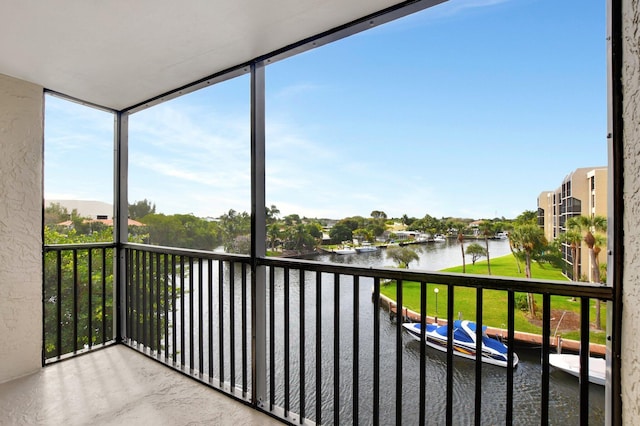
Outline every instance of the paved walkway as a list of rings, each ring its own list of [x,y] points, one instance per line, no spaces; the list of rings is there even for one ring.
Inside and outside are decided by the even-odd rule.
[[[282,425],[278,421],[170,369],[122,345],[114,346],[48,366],[34,374],[0,385],[0,425],[232,425]]]

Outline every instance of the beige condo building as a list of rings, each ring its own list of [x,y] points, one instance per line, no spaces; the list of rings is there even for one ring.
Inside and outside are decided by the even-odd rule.
[[[539,196],[537,201],[538,209],[538,224],[544,230],[545,236],[549,241],[555,240],[567,231],[566,224],[569,219],[580,215],[591,217],[598,216],[607,217],[607,167],[585,167],[576,169],[565,177],[559,187],[554,191],[543,191]],[[573,278],[573,267],[574,261],[570,244],[564,243],[562,247],[562,256],[564,261],[563,272],[570,278],[576,280],[583,278],[591,281],[591,262],[587,246],[583,241],[576,256],[578,264],[578,276]],[[601,253],[599,259],[601,263],[606,262],[605,255]]]

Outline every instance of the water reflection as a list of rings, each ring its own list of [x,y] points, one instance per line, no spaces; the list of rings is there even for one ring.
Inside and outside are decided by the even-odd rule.
[[[410,263],[410,268],[419,270],[436,271],[451,267],[457,266],[462,264],[462,255],[459,243],[454,239],[448,239],[446,242],[440,243],[414,244],[409,246],[419,255],[419,261]],[[330,253],[322,254],[312,258],[314,260],[325,261],[371,267],[396,267],[395,263],[386,256],[386,250],[382,249],[374,252],[346,255],[341,255]],[[500,257],[511,253],[509,247],[508,240],[489,240],[489,254],[491,258]],[[477,244],[485,245],[485,240],[477,240]],[[464,246],[466,246],[473,241],[466,241]]]
[[[321,424],[333,424],[333,411],[338,408],[342,425],[353,423],[353,388],[358,384],[358,424],[371,424],[374,409],[373,392],[373,305],[371,301],[372,279],[361,277],[356,288],[353,277],[341,276],[337,282],[334,274],[320,274],[320,287],[315,273],[306,273],[302,283],[298,271],[290,275],[288,286],[289,304],[285,306],[285,289],[284,270],[275,268],[273,295],[268,294],[268,300],[273,300],[273,320],[268,319],[268,329],[273,323],[274,335],[268,339],[267,348],[273,347],[274,358],[268,360],[268,389],[273,385],[275,405],[284,406],[286,389],[290,398],[290,410],[299,413],[304,407],[305,417],[318,421],[316,414],[316,373],[320,379],[321,407]],[[377,403],[382,424],[395,424],[397,356],[401,357],[402,373],[402,417],[405,424],[417,424],[419,411],[419,383],[420,343],[401,330],[401,353],[396,352],[397,325],[386,312],[380,311],[380,399]],[[216,279],[213,286],[213,365],[208,364],[208,345],[204,344],[204,352],[195,356],[194,365],[197,370],[200,356],[204,359],[204,374],[217,377],[223,368],[226,382],[231,376],[230,336],[235,336],[234,372],[239,375],[242,362],[240,357],[241,321],[236,319],[233,333],[226,331],[220,343],[217,317],[223,317],[227,328],[231,305],[235,307],[236,316],[241,310],[240,295],[243,289],[237,269],[233,286],[236,297],[232,304],[228,299],[231,287],[226,279],[223,284],[224,301],[220,305],[218,284]],[[520,362],[514,374],[514,424],[526,425],[540,423],[540,402],[541,382],[540,349],[516,347]],[[426,356],[426,404],[429,424],[444,424],[446,412],[446,354],[427,347]],[[550,378],[550,424],[578,424],[579,400],[578,380],[560,371],[552,371]],[[482,424],[504,424],[506,407],[506,369],[482,364]],[[453,408],[455,424],[472,424],[474,419],[475,389],[475,363],[454,356]],[[453,242],[414,246],[421,259],[412,269],[436,270],[460,264],[460,246]],[[371,253],[340,256],[331,253],[318,256],[317,260],[364,266],[393,266],[383,250]],[[604,387],[590,385],[590,424],[604,424]],[[184,296],[194,300],[194,311],[200,311],[199,300],[208,301],[208,292],[206,284],[201,292],[196,284]],[[510,252],[506,241],[490,241],[491,257],[498,257]],[[206,320],[201,334],[192,329],[185,339],[210,334]],[[188,328],[190,303],[185,303],[185,314],[178,314]],[[207,275],[207,264],[202,270],[194,269],[192,282],[197,284],[199,274]],[[355,355],[359,364],[354,382],[353,360]],[[358,304],[359,316],[354,318],[354,301]],[[208,318],[208,305],[204,303],[201,311]],[[301,403],[298,399],[303,385],[305,398]],[[354,330],[359,334],[357,348],[354,344]],[[336,323],[339,328],[337,340],[333,335]],[[190,352],[190,346],[187,341],[184,350]],[[219,353],[227,351],[221,359]],[[315,365],[319,353],[320,363]],[[214,271],[219,269],[214,261]],[[290,377],[285,381],[285,371]],[[335,352],[338,362],[334,364]]]

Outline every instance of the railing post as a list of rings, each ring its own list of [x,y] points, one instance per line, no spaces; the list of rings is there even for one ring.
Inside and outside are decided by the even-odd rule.
[[[114,255],[114,302],[113,309],[115,337],[116,342],[121,342],[126,334],[126,312],[124,312],[126,305],[126,251],[122,246],[128,239],[128,113],[116,112],[114,123],[114,157],[114,240],[115,244]]]
[[[252,238],[251,251],[252,266],[251,283],[252,290],[251,295],[252,355],[252,403],[260,407],[267,401],[266,387],[266,266],[258,264],[258,259],[266,255],[265,167],[265,71],[263,62],[258,62],[251,65],[251,208],[252,212],[251,217]]]

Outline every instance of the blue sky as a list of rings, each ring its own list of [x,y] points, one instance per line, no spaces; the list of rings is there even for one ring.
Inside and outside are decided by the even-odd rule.
[[[567,174],[579,167],[607,165],[606,128],[605,2],[564,0],[455,0],[266,67],[267,94],[267,205],[275,204],[283,215],[296,213],[308,217],[368,216],[372,210],[382,210],[392,216],[514,217],[525,210],[535,210],[538,193],[556,188]],[[156,203],[159,212],[217,216],[229,210],[248,211],[250,207],[249,144],[249,77],[243,76],[132,115],[130,122],[130,202],[146,198]],[[48,99],[45,141],[45,198],[112,200],[112,117],[108,114],[54,99]]]

